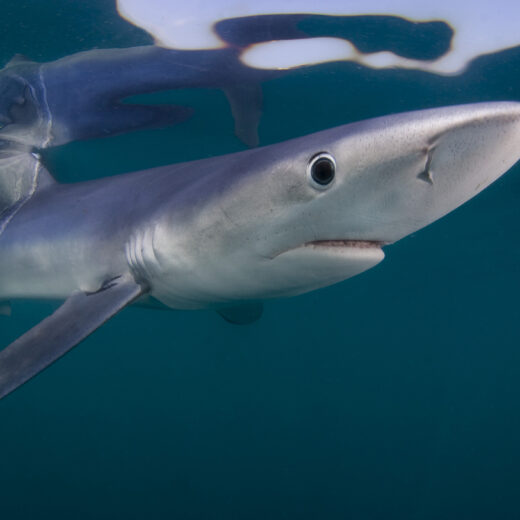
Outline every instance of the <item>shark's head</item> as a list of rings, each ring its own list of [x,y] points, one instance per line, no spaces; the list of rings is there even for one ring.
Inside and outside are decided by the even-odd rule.
[[[199,307],[213,304],[296,295],[344,280],[376,265],[384,256],[382,248],[436,220],[474,196],[511,167],[520,158],[520,103],[484,103],[400,114],[347,125],[267,147],[179,166],[175,175],[186,179],[167,211],[157,218],[141,244],[150,244],[142,264],[150,266],[147,273],[154,295],[168,305],[180,307]]]

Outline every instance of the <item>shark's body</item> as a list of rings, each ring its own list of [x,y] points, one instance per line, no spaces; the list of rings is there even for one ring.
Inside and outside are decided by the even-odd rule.
[[[63,299],[68,300],[55,314],[0,353],[0,396],[5,395],[71,348],[120,309],[140,297],[150,296],[164,305],[177,309],[220,308],[299,294],[344,280],[377,264],[385,257],[381,248],[429,224],[469,199],[510,168],[520,157],[520,103],[485,103],[407,113],[351,124],[263,148],[84,183],[62,185],[55,183],[33,154],[23,154],[10,170],[11,176],[28,176],[31,191],[14,199],[18,204],[4,209],[0,229],[0,301],[16,298]],[[6,183],[3,192],[13,189],[14,183]]]

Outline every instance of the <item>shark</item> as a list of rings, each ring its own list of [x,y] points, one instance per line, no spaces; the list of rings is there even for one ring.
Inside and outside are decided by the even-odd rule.
[[[0,399],[49,366],[122,309],[133,303],[177,309],[216,309],[230,322],[245,323],[258,319],[264,300],[294,296],[334,284],[366,271],[383,260],[386,247],[433,222],[469,200],[511,168],[520,158],[520,102],[488,102],[407,112],[356,122],[285,141],[236,153],[71,184],[56,183],[37,153],[24,151],[4,157],[0,186],[0,302],[16,299],[48,299],[65,301],[55,312],[0,351]]]

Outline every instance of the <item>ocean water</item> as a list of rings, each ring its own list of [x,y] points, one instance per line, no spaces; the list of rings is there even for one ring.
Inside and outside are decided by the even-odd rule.
[[[87,519],[394,519],[520,519],[520,317],[518,299],[520,284],[520,167],[516,167],[475,199],[434,224],[386,249],[386,259],[377,267],[344,283],[296,298],[267,303],[263,319],[249,326],[232,326],[211,312],[170,312],[136,308],[126,309],[49,369],[0,402],[0,520]],[[463,76],[441,78],[413,71],[371,71],[345,62],[300,70],[264,84],[265,109],[259,133],[263,145],[362,118],[420,108],[488,100],[520,100],[520,53],[518,49],[477,60]],[[179,126],[66,145],[46,152],[45,161],[60,181],[71,182],[244,149],[233,133],[233,123],[223,94],[216,89],[156,94],[153,102],[184,101],[197,108],[193,119]],[[0,63],[6,63],[16,52],[43,62],[93,47],[124,47],[149,43],[149,37],[117,17],[112,3],[105,0],[73,1],[3,0],[0,22]],[[12,318],[0,317],[0,347],[10,342],[57,307],[49,302],[14,302]]]

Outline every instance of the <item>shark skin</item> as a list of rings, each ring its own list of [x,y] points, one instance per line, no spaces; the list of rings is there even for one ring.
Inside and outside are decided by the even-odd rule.
[[[520,158],[520,102],[499,102],[454,106],[392,115],[345,125],[273,145],[218,157],[161,167],[83,183],[63,185],[46,180],[10,216],[0,232],[0,301],[19,299],[63,299],[67,301],[57,312],[0,352],[0,398],[7,394],[74,346],[124,306],[144,297],[174,309],[225,309],[252,304],[252,314],[259,315],[254,305],[267,299],[294,296],[345,280],[375,266],[385,257],[382,248],[430,224],[464,203],[509,170]],[[54,352],[39,355],[36,361],[24,359],[43,341],[41,331],[60,330],[47,346]],[[74,321],[73,334],[63,323],[65,317]],[[5,366],[16,366],[16,382],[11,375]],[[39,165],[38,155],[27,159]],[[82,330],[82,314],[88,317]]]

